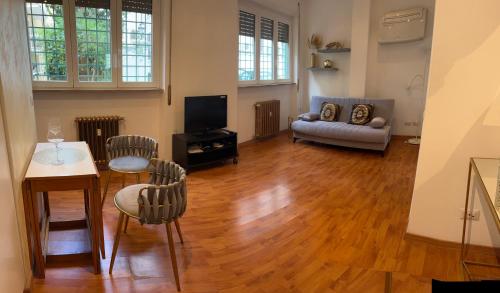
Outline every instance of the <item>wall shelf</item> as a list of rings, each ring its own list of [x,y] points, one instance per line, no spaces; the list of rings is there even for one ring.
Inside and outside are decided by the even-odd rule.
[[[338,71],[338,68],[332,68],[316,67],[309,67],[306,69],[313,71]]]
[[[318,49],[317,52],[320,53],[346,53],[351,51],[351,48],[325,48],[323,49]]]

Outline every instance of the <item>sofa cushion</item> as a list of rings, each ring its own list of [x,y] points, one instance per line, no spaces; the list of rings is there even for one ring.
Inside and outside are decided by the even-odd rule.
[[[331,122],[337,120],[340,113],[340,109],[339,105],[332,103],[325,103],[327,102],[323,103],[320,115],[320,120],[325,121]]]
[[[386,120],[382,117],[375,117],[366,125],[374,128],[381,128],[385,126],[386,122]]]
[[[360,125],[364,125],[371,121],[373,113],[374,106],[370,104],[353,104],[349,122],[351,124]]]
[[[298,119],[300,120],[307,121],[312,121],[319,120],[320,116],[320,114],[316,113],[308,112],[310,113],[305,113],[298,115]]]
[[[301,120],[292,122],[292,128],[294,132],[306,134],[312,136],[342,140],[372,143],[384,143],[389,139],[390,131],[390,126],[385,126],[382,128],[375,129],[368,126],[350,124],[343,122],[328,122],[322,121],[306,122]]]

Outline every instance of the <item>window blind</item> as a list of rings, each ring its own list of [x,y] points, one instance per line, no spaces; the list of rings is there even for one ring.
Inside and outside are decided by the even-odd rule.
[[[278,42],[287,43],[289,43],[289,25],[284,23],[278,22]]]
[[[239,35],[251,37],[255,37],[255,15],[244,11],[240,11],[239,28]]]
[[[81,7],[101,8],[106,9],[110,9],[110,0],[76,0],[75,3],[76,6]]]
[[[62,0],[28,0],[25,2],[30,3],[34,3],[51,4],[55,4],[62,5]]]
[[[137,13],[152,14],[153,4],[152,5],[152,0],[122,0],[122,11],[137,12]]]
[[[262,17],[261,20],[261,39],[273,40],[274,25],[274,21],[270,19]]]

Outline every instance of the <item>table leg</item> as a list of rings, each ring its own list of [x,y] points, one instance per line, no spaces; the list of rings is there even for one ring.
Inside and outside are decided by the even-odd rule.
[[[43,192],[43,199],[44,207],[46,211],[47,216],[50,217],[50,207],[49,203],[48,192]]]
[[[32,211],[31,200],[29,192],[29,182],[25,181],[24,181],[22,185],[23,200],[25,216],[25,222],[27,234],[28,249],[29,255],[30,264],[30,268],[33,267],[33,263],[36,263],[34,254],[32,247],[32,241],[33,237],[32,228],[32,222],[33,218],[32,215]]]
[[[465,241],[466,229],[467,223],[468,207],[470,192],[470,185],[472,168],[471,161],[469,164],[468,176],[467,187],[465,203],[464,217],[463,226],[462,236],[461,247],[461,261],[463,262],[465,258]]]
[[[467,267],[467,265],[465,261],[465,237],[467,229],[468,209],[470,193],[470,185],[472,169],[472,161],[469,161],[469,166],[468,175],[465,204],[464,215],[463,225],[462,236],[461,245],[460,262],[464,270],[464,281],[466,278],[470,279],[470,273]]]
[[[98,220],[99,234],[100,244],[100,248],[101,254],[103,259],[105,259],[105,242],[103,224],[102,205],[101,203],[99,207],[97,210]],[[97,197],[99,200],[99,204],[101,201],[101,189],[100,182],[99,178],[96,178],[95,181],[96,186],[95,189],[97,193]]]
[[[98,221],[100,206],[101,208],[100,202],[100,198],[99,194],[96,189],[97,186],[95,177],[91,181],[90,204],[91,209],[90,212],[90,222],[91,224],[89,228],[89,233],[91,233],[92,260],[95,274],[99,274],[101,272],[99,252],[100,235],[99,220]]]
[[[35,275],[40,278],[45,278],[45,261],[43,255],[43,251],[40,237],[39,214],[39,209],[36,197],[36,192],[34,195],[32,191],[33,189],[30,183],[29,187],[28,193],[27,191],[28,196],[28,200],[31,205],[32,214],[31,227],[32,227],[34,251],[35,267]]]
[[[88,218],[89,214],[89,193],[87,189],[85,189],[84,192],[84,201],[85,209],[85,213]]]

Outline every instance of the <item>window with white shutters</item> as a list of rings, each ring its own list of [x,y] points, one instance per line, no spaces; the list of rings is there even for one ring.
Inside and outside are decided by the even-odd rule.
[[[268,18],[262,17],[260,21],[261,26],[260,27],[261,31],[260,32],[260,80],[270,81],[274,79],[274,48],[273,44],[274,26],[274,21]]]
[[[277,80],[286,80],[290,79],[290,57],[289,34],[289,25],[278,21],[278,31],[277,54]]]
[[[255,64],[256,60],[255,43],[255,15],[244,11],[240,11],[239,20],[239,45],[238,54],[239,58],[238,65],[238,75],[240,81],[251,81],[256,79],[256,75]]]
[[[277,16],[272,13],[266,13],[260,9],[253,9],[244,5],[239,12],[239,37],[238,60],[238,78],[241,86],[265,85],[281,83],[290,83],[292,74],[291,71],[291,27],[286,18]]]

